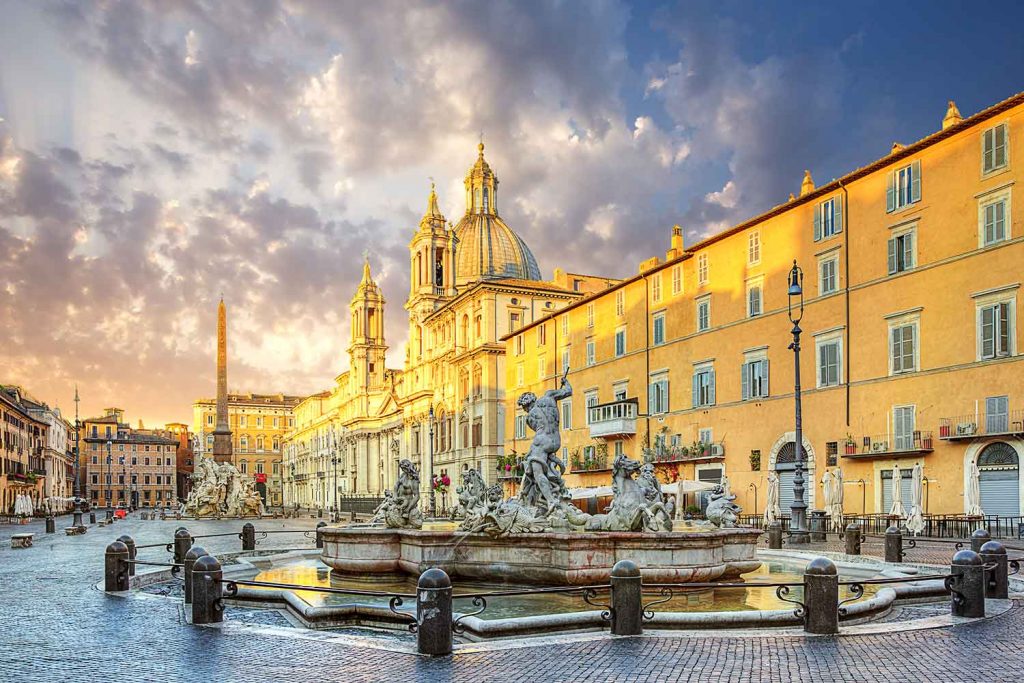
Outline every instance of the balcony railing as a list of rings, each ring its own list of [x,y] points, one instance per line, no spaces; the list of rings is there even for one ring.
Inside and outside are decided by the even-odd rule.
[[[845,440],[841,443],[840,448],[842,457],[868,459],[878,457],[891,457],[895,455],[920,455],[933,451],[933,432],[916,430],[909,434],[883,434],[864,436],[859,439]]]
[[[1004,413],[974,413],[940,419],[939,438],[943,440],[959,440],[993,436],[1024,435],[1024,410],[1015,410]]]
[[[608,454],[596,453],[592,455],[578,455],[570,457],[570,468],[571,472],[586,472],[605,471],[610,469],[608,462]]]
[[[698,443],[690,447],[682,446],[665,446],[643,449],[643,458],[645,463],[666,463],[666,464],[707,460],[723,459],[725,455],[724,441],[716,443]]]
[[[636,398],[622,400],[593,406],[587,408],[589,432],[591,438],[605,438],[627,436],[636,434],[636,421],[638,413],[638,402]]]

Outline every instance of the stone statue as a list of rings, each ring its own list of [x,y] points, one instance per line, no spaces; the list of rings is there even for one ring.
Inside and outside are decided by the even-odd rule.
[[[192,487],[188,497],[182,506],[182,513],[197,517],[217,517],[226,516],[249,517],[260,517],[264,512],[263,502],[252,481],[229,463],[216,464],[210,457],[200,456],[197,460],[191,479]]]
[[[453,515],[459,514],[465,518],[466,522],[473,518],[483,515],[487,508],[487,490],[486,485],[480,473],[476,469],[470,468],[462,471],[461,476],[461,484],[456,490],[457,497],[459,502],[457,513],[453,509]]]
[[[733,502],[736,497],[721,486],[717,486],[710,496],[710,500],[705,511],[706,519],[719,528],[735,528],[741,508]]]
[[[613,462],[613,501],[607,513],[592,516],[584,522],[586,530],[595,531],[672,531],[672,507],[666,504],[652,465],[644,465],[624,455],[617,455]],[[634,478],[639,472],[640,478]]]
[[[392,499],[392,492],[389,490],[385,490],[382,502],[375,509],[371,520],[371,524],[384,523],[384,519],[386,511],[390,506]]]
[[[402,459],[399,464],[399,475],[391,495],[387,495],[375,514],[375,521],[379,516],[388,528],[414,528],[418,529],[422,527],[423,517],[418,507],[419,503],[420,475],[415,465],[409,459]]]
[[[536,516],[533,510],[525,505],[517,498],[502,500],[502,489],[500,484],[496,484],[486,489],[486,493],[483,510],[481,514],[466,518],[461,527],[465,531],[487,534],[493,538],[518,533],[532,533],[550,530],[550,520]]]
[[[567,490],[562,476],[566,466],[556,455],[561,445],[559,429],[559,418],[558,401],[572,396],[572,388],[564,375],[559,389],[547,391],[539,398],[529,391],[520,396],[517,403],[527,414],[526,423],[535,433],[524,462],[525,471],[522,479],[519,501],[524,505],[537,510],[538,516],[549,516],[556,511],[566,512]]]

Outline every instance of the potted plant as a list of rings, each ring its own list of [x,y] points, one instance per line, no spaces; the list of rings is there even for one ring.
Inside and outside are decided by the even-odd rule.
[[[932,437],[930,432],[925,434],[922,438],[921,442],[921,446],[923,450],[930,450],[933,448],[932,441]]]
[[[761,465],[761,456],[759,451],[752,451],[749,457],[752,471],[760,471]]]
[[[845,447],[845,455],[856,455],[856,443],[851,434],[848,433],[846,436]]]

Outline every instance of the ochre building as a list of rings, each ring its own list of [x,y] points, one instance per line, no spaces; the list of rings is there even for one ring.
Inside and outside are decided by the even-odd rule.
[[[905,491],[914,464],[924,466],[924,512],[933,515],[966,513],[965,493],[975,464],[980,472],[981,505],[987,515],[1021,516],[1020,462],[1024,452],[1024,380],[1017,315],[1024,258],[1023,201],[1013,199],[1024,156],[1024,95],[1018,95],[964,119],[951,101],[940,130],[910,145],[895,144],[887,156],[819,187],[806,173],[798,197],[687,248],[677,227],[665,258],[642,262],[636,276],[554,311],[546,311],[505,339],[505,451],[523,455],[531,435],[513,405],[520,392],[552,389],[567,366],[575,394],[563,407],[563,453],[572,487],[607,485],[615,453],[652,461],[662,481],[691,480],[717,483],[726,475],[745,512],[764,513],[769,471],[779,473],[783,513],[791,502],[794,462],[794,361],[787,291],[794,258],[803,270],[804,309],[802,323],[803,446],[807,453],[809,510],[823,506],[821,482],[825,469],[843,468],[846,513],[889,513],[894,465],[900,466]],[[684,502],[701,506],[699,493]]]

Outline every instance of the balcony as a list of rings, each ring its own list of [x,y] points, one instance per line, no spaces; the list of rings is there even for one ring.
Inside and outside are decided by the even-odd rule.
[[[841,444],[842,452],[842,457],[853,459],[867,459],[924,456],[933,451],[933,433],[929,431],[923,431],[915,430],[911,435],[883,434],[862,437],[859,442],[855,439],[849,438]]]
[[[587,408],[587,413],[590,437],[608,439],[636,435],[636,422],[638,410],[638,402],[636,398],[622,400],[593,406]]]
[[[1024,410],[1016,410],[996,414],[974,413],[940,419],[939,436],[941,440],[953,441],[992,437],[993,436],[1024,436]]]
[[[570,458],[570,471],[573,473],[610,471],[611,469],[608,463],[608,457],[607,453],[595,453],[591,454],[573,454]]]
[[[698,442],[688,447],[684,446],[668,446],[659,444],[654,448],[643,448],[643,459],[645,463],[658,464],[675,464],[689,462],[703,462],[724,460],[725,454],[724,442],[710,443],[702,443]]]

